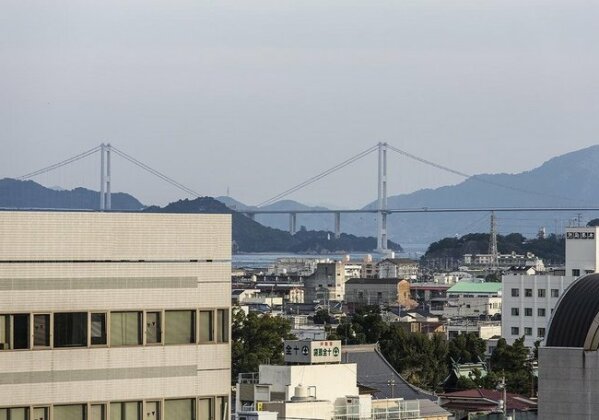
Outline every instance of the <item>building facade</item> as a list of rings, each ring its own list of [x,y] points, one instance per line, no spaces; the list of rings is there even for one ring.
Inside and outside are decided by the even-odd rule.
[[[0,212],[0,377],[0,419],[73,420],[204,419],[227,418],[230,408],[230,283],[231,221],[229,215],[204,215],[36,211],[32,212]]]
[[[447,302],[442,314],[447,318],[467,317],[493,316],[497,314],[501,314],[502,304],[502,287],[501,283],[486,282],[470,282],[462,281],[447,289]]]

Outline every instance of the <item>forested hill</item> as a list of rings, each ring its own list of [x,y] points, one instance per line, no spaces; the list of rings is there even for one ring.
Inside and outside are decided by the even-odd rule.
[[[376,238],[370,237],[358,237],[353,235],[341,234],[340,239],[335,239],[331,232],[321,231],[311,231],[301,230],[294,235],[285,231],[264,226],[241,213],[232,210],[220,202],[210,197],[202,197],[192,200],[186,199],[171,203],[164,207],[151,206],[143,211],[148,212],[173,213],[224,213],[232,215],[232,221],[233,239],[236,251],[241,252],[275,252],[308,253],[360,252],[370,252],[376,248]],[[394,250],[402,250],[398,244],[390,242],[388,247]]]
[[[513,233],[506,235],[498,235],[497,238],[499,252],[504,254],[514,252],[518,254],[524,254],[527,252],[531,252],[546,262],[551,262],[555,264],[563,263],[565,256],[565,241],[563,237],[558,237],[551,235],[544,239],[528,239],[518,233]],[[465,254],[488,254],[490,234],[486,233],[470,233],[459,238],[449,237],[433,243],[429,247],[424,257],[425,259],[432,258],[441,258],[445,257],[456,258],[460,258]]]

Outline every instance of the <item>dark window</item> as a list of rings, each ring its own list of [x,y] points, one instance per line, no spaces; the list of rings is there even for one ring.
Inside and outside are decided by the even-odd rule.
[[[155,343],[161,343],[161,312],[146,312],[146,343],[154,344]]]
[[[519,308],[515,307],[514,307],[512,308],[511,309],[511,315],[514,316],[519,316]]]
[[[537,336],[540,337],[545,337],[545,328],[538,328],[538,331]]]
[[[531,336],[532,334],[532,328],[528,327],[525,327],[524,330],[524,334],[527,336]]]
[[[538,308],[538,316],[541,317],[545,317],[546,315],[546,309],[544,308]]]
[[[572,276],[576,277],[580,276],[580,269],[572,269]]]
[[[517,327],[511,327],[511,335],[519,335],[519,328]]]
[[[81,312],[76,313],[54,313],[54,347],[87,347],[87,313]]]
[[[512,297],[519,297],[519,289],[515,288],[513,288],[512,287],[511,292]]]
[[[14,314],[13,317],[13,327],[14,331],[13,338],[13,349],[29,349],[29,314]]]
[[[228,342],[229,324],[229,314],[228,310],[224,309],[219,309],[217,312],[217,342]]]
[[[199,343],[208,343],[214,341],[214,330],[213,315],[213,311],[203,310],[199,312],[200,320],[199,324],[200,332]]]
[[[91,313],[91,345],[107,345],[106,320],[106,313]]]
[[[554,298],[558,298],[559,296],[559,289],[551,289],[551,297]]]
[[[546,290],[544,289],[539,289],[537,290],[538,294],[539,299],[540,298],[544,298],[546,295]]]
[[[524,316],[532,316],[532,308],[525,308],[524,314],[526,315]]]
[[[532,289],[525,289],[525,297],[532,297],[533,293],[532,294]]]
[[[34,317],[34,347],[46,347],[50,346],[50,314],[35,314]]]

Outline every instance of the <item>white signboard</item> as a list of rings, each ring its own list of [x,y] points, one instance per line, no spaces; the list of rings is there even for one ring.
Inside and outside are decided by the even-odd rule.
[[[289,340],[284,342],[284,348],[285,362],[291,363],[308,364],[331,363],[341,363],[341,341],[331,340],[318,341],[306,340]]]

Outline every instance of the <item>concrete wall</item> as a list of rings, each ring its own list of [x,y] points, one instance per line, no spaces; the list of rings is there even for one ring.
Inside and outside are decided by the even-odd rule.
[[[565,419],[576,420],[590,420],[599,418],[599,352],[585,352],[581,349],[544,347],[539,349],[539,418],[546,420],[561,420]]]

